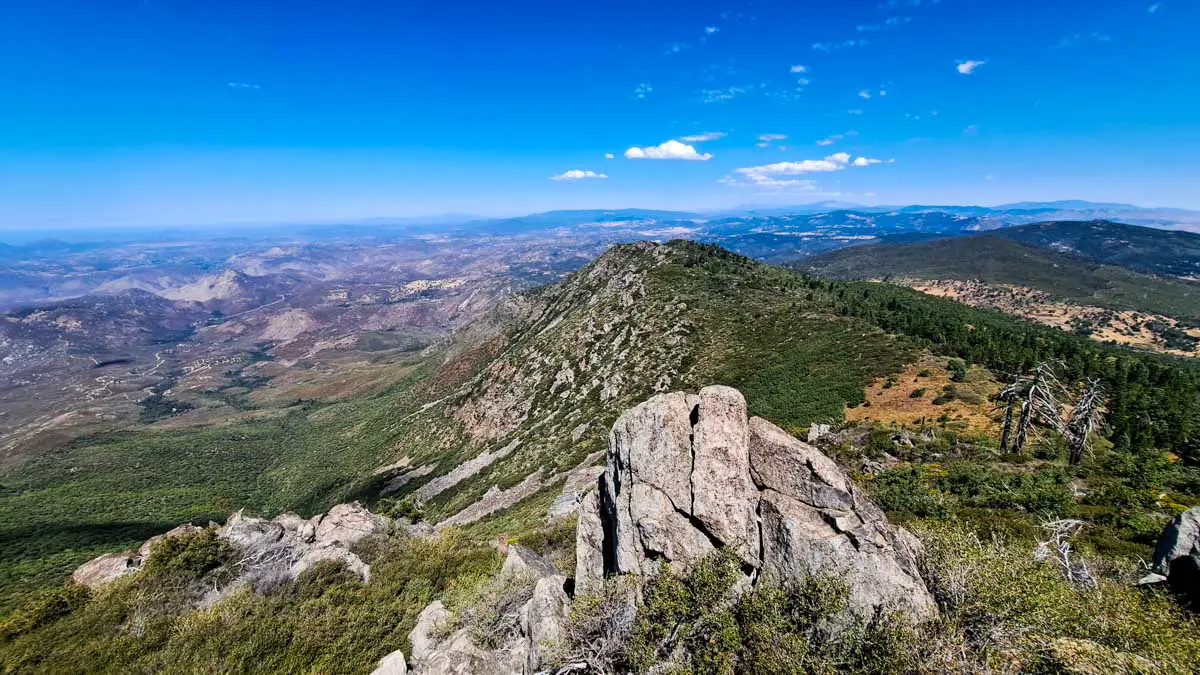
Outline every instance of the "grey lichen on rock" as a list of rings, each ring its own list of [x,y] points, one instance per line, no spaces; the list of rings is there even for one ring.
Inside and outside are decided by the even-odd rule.
[[[718,547],[734,549],[743,561],[747,589],[765,578],[787,584],[813,575],[834,574],[849,578],[849,609],[867,616],[882,608],[900,610],[918,621],[937,616],[936,605],[920,574],[921,543],[913,535],[893,525],[831,459],[765,420],[748,417],[745,400],[734,388],[716,386],[703,389],[697,395],[674,393],[657,395],[623,414],[612,427],[606,472],[593,492],[583,499],[578,517],[576,582],[579,593],[594,590],[605,576],[654,573],[663,562],[685,566]]]

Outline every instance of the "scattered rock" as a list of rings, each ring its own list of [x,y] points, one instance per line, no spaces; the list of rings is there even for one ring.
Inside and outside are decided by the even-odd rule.
[[[247,516],[241,511],[232,514],[225,524],[216,528],[217,537],[235,546],[239,550],[238,575],[230,584],[209,594],[203,602],[208,605],[222,598],[225,591],[239,585],[248,585],[261,592],[282,580],[292,580],[321,561],[332,560],[341,562],[364,582],[369,579],[371,567],[348,549],[368,535],[387,531],[392,523],[387,517],[372,513],[359,503],[335,505],[328,513],[306,520],[293,513],[285,513],[271,520]],[[77,583],[94,588],[120,577],[140,571],[154,544],[163,539],[201,532],[202,528],[186,524],[148,540],[135,550],[102,555],[77,568],[71,577]]]
[[[471,640],[471,627],[465,626],[443,636],[446,627],[453,617],[440,600],[433,602],[422,611],[410,636],[413,672],[422,675],[439,675],[446,673],[469,675],[524,675],[536,673],[543,664],[543,652],[557,641],[570,612],[570,600],[564,588],[567,580],[553,565],[532,551],[518,545],[511,545],[498,578],[533,584],[532,593],[517,613],[517,634],[494,650],[483,650]]]
[[[597,484],[597,480],[604,472],[604,466],[586,466],[569,472],[562,493],[552,504],[547,512],[547,521],[552,522],[567,519],[577,511],[580,503],[586,492]]]
[[[1157,543],[1152,571],[1164,577],[1168,586],[1193,606],[1200,604],[1200,507],[1193,507],[1176,517],[1164,530]]]
[[[83,564],[72,573],[72,579],[75,583],[94,589],[117,579],[123,576],[136,573],[140,569],[141,559],[134,550],[101,555]]]
[[[746,589],[765,577],[785,583],[818,574],[835,574],[850,579],[849,609],[867,615],[882,607],[903,609],[917,621],[937,616],[936,606],[919,573],[920,541],[888,521],[830,458],[763,419],[748,419],[742,394],[727,387],[708,387],[696,395],[676,393],[658,395],[623,414],[613,426],[606,471],[593,498],[590,494],[581,502],[577,538],[577,592],[588,592],[606,575],[654,573],[660,561],[686,565],[719,546],[736,549],[746,566]]]
[[[815,423],[810,426],[807,437],[808,444],[814,443],[830,433],[832,425]]]
[[[162,540],[202,531],[202,528],[189,524],[183,524],[163,534],[152,537],[142,544],[139,548],[123,552],[103,554],[78,567],[72,574],[72,579],[75,583],[95,589],[123,576],[137,573],[148,558],[154,545]]]
[[[383,657],[378,663],[376,668],[372,671],[371,675],[407,675],[408,669],[404,655],[401,650],[397,650]]]

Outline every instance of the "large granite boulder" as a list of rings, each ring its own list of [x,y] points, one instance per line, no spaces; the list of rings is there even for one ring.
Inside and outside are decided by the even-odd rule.
[[[1193,507],[1176,517],[1164,530],[1157,543],[1152,570],[1157,575],[1156,580],[1164,580],[1172,590],[1179,594],[1191,605],[1200,607],[1200,507]]]
[[[516,632],[495,649],[484,649],[476,645],[472,637],[472,626],[466,625],[447,633],[447,627],[455,624],[453,613],[439,600],[433,602],[422,611],[410,636],[412,672],[421,675],[526,675],[538,672],[545,664],[544,654],[555,645],[570,613],[570,600],[565,590],[567,579],[550,563],[532,551],[518,545],[512,545],[496,581],[521,587],[527,598],[516,611]]]
[[[656,396],[621,415],[612,429],[606,472],[580,505],[577,544],[576,592],[593,591],[605,576],[654,573],[662,562],[685,565],[718,547],[734,549],[745,563],[747,588],[765,578],[784,584],[818,574],[836,574],[850,580],[849,607],[864,615],[882,608],[902,610],[918,621],[937,616],[936,605],[919,573],[920,541],[892,523],[828,457],[763,419],[748,417],[745,400],[737,390],[715,385],[696,394],[672,393]]]

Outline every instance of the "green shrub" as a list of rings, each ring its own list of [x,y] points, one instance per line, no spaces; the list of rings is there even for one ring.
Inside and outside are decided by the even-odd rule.
[[[1055,562],[1036,562],[1029,545],[997,539],[986,541],[959,528],[929,525],[918,531],[926,547],[927,580],[946,617],[929,643],[948,653],[961,653],[964,644],[975,653],[976,658],[993,669],[1064,672],[1121,672],[1121,664],[1145,659],[1149,662],[1144,672],[1195,672],[1200,666],[1200,626],[1163,593],[1138,589],[1127,583],[1099,579],[1095,586],[1076,587],[1064,580]],[[1083,653],[1077,661],[1062,662],[1069,651],[1061,640],[1073,640]],[[1108,665],[1097,670],[1070,670],[1098,659]]]
[[[951,372],[951,381],[960,383],[966,381],[968,372],[966,363],[961,359],[950,359],[946,368]]]
[[[885,470],[872,478],[866,486],[875,502],[888,513],[899,514],[921,518],[944,519],[951,517],[953,510],[951,501],[942,493],[934,489],[931,485],[927,468],[919,465],[909,465]]]
[[[923,398],[927,390],[924,388],[919,388],[912,391],[908,396],[913,399]]]
[[[164,538],[154,544],[142,571],[149,576],[183,575],[188,577],[197,578],[220,567],[232,559],[233,549],[227,542],[217,538],[215,529],[210,528],[199,532]]]
[[[45,591],[38,597],[0,622],[0,644],[20,635],[34,630],[60,619],[88,602],[92,594],[90,588],[72,583],[61,587]]]

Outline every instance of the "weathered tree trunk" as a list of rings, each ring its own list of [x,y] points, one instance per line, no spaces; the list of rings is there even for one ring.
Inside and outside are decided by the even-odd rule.
[[[1000,448],[1002,453],[1007,453],[1012,429],[1014,409],[1016,405],[1016,396],[1011,396],[1007,398],[1002,430],[1001,444]]]
[[[1028,436],[1029,429],[1032,422],[1032,411],[1033,407],[1029,401],[1025,401],[1022,406],[1021,414],[1017,424],[1017,432],[1013,447],[1013,452],[1019,454],[1023,452]]]
[[[1078,464],[1090,446],[1091,435],[1102,423],[1106,411],[1105,407],[1106,399],[1099,378],[1088,381],[1076,402],[1066,426],[1069,449],[1069,462],[1073,465]]]

